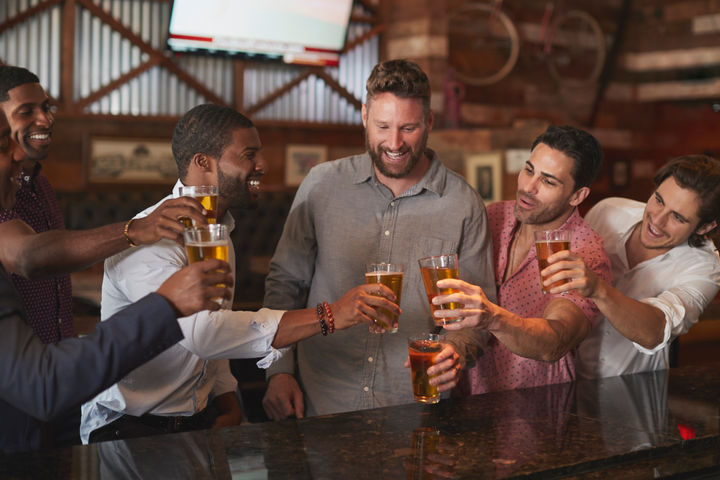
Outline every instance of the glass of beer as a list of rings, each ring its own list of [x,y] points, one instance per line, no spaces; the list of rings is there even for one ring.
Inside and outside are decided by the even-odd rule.
[[[366,284],[380,283],[386,286],[393,291],[397,299],[395,303],[399,305],[401,300],[402,286],[404,271],[404,267],[402,264],[382,263],[371,263],[366,265],[366,272],[365,274]],[[396,333],[398,330],[398,316],[385,309],[380,309],[381,312],[388,316],[391,320],[391,324],[387,325],[380,319],[376,319],[377,325],[389,333]]]
[[[457,254],[446,254],[419,259],[421,274],[430,306],[432,312],[442,309],[454,309],[463,308],[462,304],[455,302],[439,305],[433,305],[432,300],[435,296],[456,293],[457,290],[449,288],[441,289],[437,287],[437,281],[439,280],[451,278],[455,279],[459,278],[458,269],[458,259]],[[462,317],[440,319],[432,317],[436,326],[440,326],[461,321]]]
[[[534,232],[534,236],[539,269],[541,271],[546,268],[549,264],[547,260],[550,255],[563,250],[570,250],[570,246],[572,234],[572,229],[561,230],[539,231]],[[569,281],[564,279],[557,282],[548,287],[543,284],[541,275],[541,284],[542,292],[545,293],[551,288],[562,285]]]
[[[184,229],[184,237],[185,245],[188,257],[188,263],[192,263],[214,258],[228,262],[229,256],[229,233],[226,225],[220,224],[207,224]],[[223,298],[218,298],[214,300],[223,305]]]
[[[416,335],[410,336],[408,340],[409,353],[413,392],[415,401],[430,404],[438,403],[440,399],[440,393],[435,385],[429,385],[430,378],[426,372],[433,364],[435,358],[442,350],[442,335],[426,333]]]
[[[213,224],[217,223],[217,217],[218,195],[219,191],[218,186],[210,185],[201,185],[199,186],[179,186],[179,192],[180,196],[189,196],[195,198],[207,211],[206,216],[208,224]],[[186,227],[192,227],[193,223],[190,218],[183,217],[182,220]]]

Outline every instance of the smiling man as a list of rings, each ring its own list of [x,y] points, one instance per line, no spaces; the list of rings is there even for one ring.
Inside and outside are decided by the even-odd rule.
[[[600,202],[587,213],[586,220],[601,235],[612,264],[614,286],[598,277],[585,266],[581,259],[567,252],[559,253],[551,257],[552,265],[547,268],[548,282],[561,278],[572,279],[564,288],[571,288],[594,301],[605,318],[597,324],[579,349],[578,374],[584,377],[602,377],[669,368],[669,344],[678,336],[687,332],[720,289],[720,263],[715,245],[710,241],[710,236],[716,234],[720,215],[720,161],[703,155],[690,155],[673,159],[658,172],[654,179],[656,188],[646,204],[623,198],[610,198]]]
[[[492,235],[495,274],[498,291],[498,304],[488,299],[483,289],[460,280],[443,280],[437,284],[442,288],[455,288],[461,292],[434,298],[435,303],[459,302],[465,307],[457,310],[440,310],[434,314],[444,317],[462,316],[465,320],[445,327],[453,331],[449,336],[459,347],[460,353],[465,353],[463,347],[487,340],[484,354],[477,359],[477,364],[468,370],[458,391],[473,394],[567,382],[575,379],[575,357],[578,345],[587,336],[599,313],[593,302],[576,293],[568,294],[556,291],[544,295],[541,289],[537,256],[533,232],[558,229],[572,231],[571,250],[586,261],[599,277],[609,281],[609,263],[600,238],[580,216],[577,209],[590,192],[589,186],[601,168],[602,151],[596,139],[585,131],[569,126],[551,126],[534,140],[530,156],[518,176],[516,200],[491,204],[487,210]]]
[[[436,153],[427,147],[428,135],[433,125],[428,78],[418,65],[405,60],[390,60],[376,65],[366,83],[367,99],[361,110],[367,152],[318,165],[311,170],[296,194],[266,280],[264,305],[274,308],[296,308],[315,305],[324,298],[338,298],[349,286],[364,281],[365,263],[383,262],[405,265],[398,333],[375,334],[361,326],[330,339],[308,339],[297,344],[297,364],[289,355],[268,370],[269,382],[263,405],[269,417],[276,420],[294,416],[326,414],[413,402],[409,371],[402,366],[408,355],[407,336],[434,328],[417,260],[432,255],[458,253],[462,277],[479,284],[494,298],[491,252],[485,210],[479,195],[459,176],[445,167]],[[450,345],[439,356],[445,369],[457,365],[460,360]],[[450,374],[435,379],[446,390],[455,384]]]

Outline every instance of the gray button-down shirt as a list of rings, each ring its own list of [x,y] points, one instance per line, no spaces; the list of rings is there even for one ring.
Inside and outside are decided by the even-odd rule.
[[[485,209],[480,196],[457,174],[447,169],[434,152],[431,164],[423,179],[398,197],[377,180],[368,154],[358,155],[319,165],[312,169],[298,190],[273,259],[266,282],[265,306],[287,309],[311,307],[322,301],[334,302],[352,288],[364,283],[365,263],[386,262],[404,264],[405,269],[398,334],[370,334],[366,325],[360,325],[326,336],[316,335],[297,344],[297,373],[291,356],[287,355],[268,370],[268,376],[278,373],[296,373],[305,395],[307,415],[317,415],[409,403],[413,401],[410,372],[402,366],[408,354],[407,335],[432,330],[433,323],[417,260],[426,256],[458,252],[461,278],[482,287],[491,299],[495,298],[492,250]]]

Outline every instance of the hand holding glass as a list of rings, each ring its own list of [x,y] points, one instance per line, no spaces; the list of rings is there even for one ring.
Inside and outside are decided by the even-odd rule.
[[[199,186],[179,186],[179,192],[180,196],[187,196],[195,198],[205,209],[207,211],[206,216],[208,224],[213,224],[217,223],[218,192],[219,192],[218,186],[210,185],[203,185]],[[183,217],[182,220],[186,227],[192,227],[193,223],[191,219]]]
[[[572,234],[572,230],[567,229],[565,230],[539,231],[534,232],[537,257],[540,272],[544,269],[549,266],[548,257],[557,252],[564,250],[570,250],[570,246]],[[543,279],[541,274],[540,280],[542,292],[547,294],[549,289],[568,283],[567,279],[560,280],[547,287],[543,284]]]
[[[449,288],[442,289],[437,287],[437,281],[448,278],[459,279],[458,268],[458,261],[457,254],[447,254],[445,255],[433,256],[420,259],[419,263],[424,284],[429,303],[430,303],[431,313],[437,310],[444,309],[456,309],[463,308],[462,304],[455,302],[439,305],[433,304],[432,300],[435,296],[442,295],[446,295],[459,292],[457,290]],[[455,317],[443,319],[433,318],[435,325],[440,326],[450,323],[461,321],[463,317]]]
[[[413,335],[408,338],[408,343],[413,393],[415,401],[423,403],[438,403],[440,399],[440,393],[436,385],[431,385],[429,381],[431,377],[427,375],[427,370],[432,366],[437,355],[441,352],[443,347],[441,342],[443,335],[424,333],[417,335]]]
[[[400,264],[382,263],[372,263],[366,265],[366,271],[365,276],[367,285],[377,283],[387,286],[393,292],[396,297],[395,303],[399,306],[401,299],[404,266]],[[390,325],[384,323],[382,319],[376,319],[376,322],[379,327],[390,333],[394,333],[398,331],[398,316],[394,314],[386,309],[380,309],[380,311],[392,320]]]
[[[202,261],[211,258],[219,259],[227,262],[229,257],[229,235],[227,227],[222,224],[209,224],[209,225],[186,228],[184,232],[185,245],[188,257],[188,263],[192,263]],[[222,305],[223,299],[219,297],[216,301]]]

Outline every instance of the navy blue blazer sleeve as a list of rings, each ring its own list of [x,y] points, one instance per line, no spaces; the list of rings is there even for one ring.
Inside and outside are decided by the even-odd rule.
[[[183,335],[171,306],[162,296],[152,293],[97,326],[91,334],[83,338],[67,339],[55,344],[43,344],[25,322],[25,310],[6,274],[3,270],[0,275],[0,398],[14,407],[40,420],[47,420],[73,406],[78,405],[115,383],[128,373],[182,339]]]

